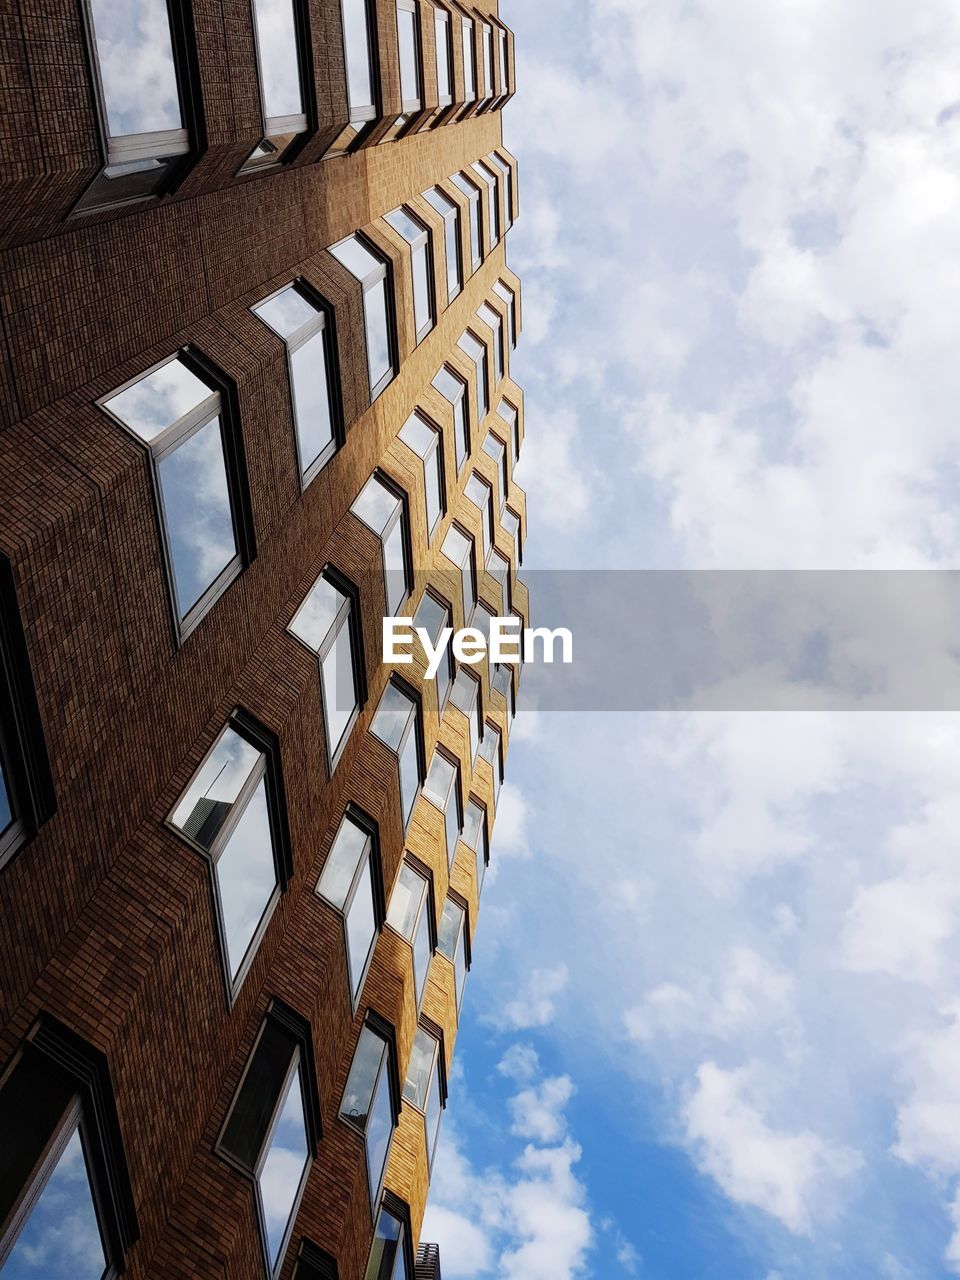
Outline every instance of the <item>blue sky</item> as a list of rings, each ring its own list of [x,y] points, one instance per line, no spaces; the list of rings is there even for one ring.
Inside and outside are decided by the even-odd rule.
[[[928,1280],[960,1274],[960,720],[935,713],[521,714],[514,731],[471,973],[425,1235],[441,1241],[445,1278],[728,1280]],[[520,157],[522,210],[508,252],[524,283],[525,332],[512,369],[526,389],[527,437],[517,477],[529,493],[525,568],[907,568],[960,566],[956,449],[960,392],[960,14],[945,0],[766,1],[514,0],[503,13],[517,33],[519,94],[505,116],[506,141]]]

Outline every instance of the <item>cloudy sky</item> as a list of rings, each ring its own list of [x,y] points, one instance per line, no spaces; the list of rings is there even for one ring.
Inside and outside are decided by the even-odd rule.
[[[960,718],[934,713],[519,714],[513,736],[464,1017],[425,1235],[441,1241],[445,1280],[612,1280],[635,1275],[656,1280],[928,1280],[960,1274]],[[511,0],[503,14],[517,32],[519,94],[506,115],[506,139],[521,161],[522,217],[510,237],[510,260],[524,280],[525,334],[512,368],[527,390],[527,437],[518,477],[530,496],[525,568],[960,568],[960,419],[960,15],[953,0],[549,0]]]

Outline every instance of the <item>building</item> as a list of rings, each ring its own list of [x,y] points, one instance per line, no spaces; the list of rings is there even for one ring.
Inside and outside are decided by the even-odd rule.
[[[517,573],[527,514],[511,472],[524,435],[523,397],[508,372],[521,321],[519,283],[506,264],[504,239],[519,209],[516,163],[502,144],[501,109],[514,92],[514,43],[492,0],[259,0],[110,4],[105,0],[15,0],[4,30],[5,149],[0,176],[3,341],[0,482],[0,1279],[64,1277],[412,1279],[519,676],[518,667],[445,667],[429,682],[419,641],[412,666],[383,666],[380,619],[405,612],[431,631],[508,612],[528,622],[527,595]]]

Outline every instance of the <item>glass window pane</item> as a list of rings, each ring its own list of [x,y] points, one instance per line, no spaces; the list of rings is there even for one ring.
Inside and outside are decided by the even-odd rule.
[[[465,983],[466,971],[465,940],[462,933],[454,960],[455,976],[455,987],[458,1009],[461,1002]]]
[[[106,109],[108,133],[114,137],[182,128],[183,122],[178,92],[167,4],[118,3],[114,0],[90,0],[99,69]]]
[[[364,291],[364,309],[367,344],[368,365],[371,393],[392,368],[390,350],[386,280],[381,279]]]
[[[442,810],[446,807],[447,801],[450,795],[456,771],[456,766],[437,750],[433,756],[423,788],[423,794]]]
[[[159,462],[158,473],[179,615],[182,620],[236,555],[237,551],[219,417],[215,417]]]
[[[244,784],[262,758],[262,751],[228,727],[223,732],[174,811],[170,821],[204,849],[209,849],[225,821]]]
[[[374,102],[371,75],[367,0],[342,0],[343,28],[346,62],[348,97],[351,120],[358,118],[358,113],[374,107]]]
[[[425,491],[428,533],[432,535],[443,513],[442,481],[441,468],[442,463],[439,446],[434,452],[432,456],[425,464]]]
[[[507,50],[507,38],[506,33],[502,28],[498,28],[497,35],[498,35],[499,57],[501,88],[501,93],[506,94],[509,90]]]
[[[430,930],[426,907],[421,915],[416,935],[413,942],[414,970],[415,989],[418,1008],[421,1003],[428,973],[431,956]]]
[[[296,288],[291,285],[272,297],[265,300],[252,308],[259,318],[271,328],[280,337],[284,339],[290,338],[301,328],[308,324],[316,321],[318,312]]]
[[[364,1280],[394,1280],[394,1270],[398,1259],[404,1256],[401,1242],[402,1224],[385,1209],[381,1209],[377,1222],[374,1239]]]
[[[343,818],[324,865],[317,887],[317,892],[338,909],[342,911],[361,862],[369,857],[369,834],[353,821],[347,813]]]
[[[277,877],[271,837],[265,779],[262,779],[238,821],[215,866],[222,913],[226,948],[231,977],[235,978],[277,884]]]
[[[451,961],[455,960],[460,935],[464,920],[463,908],[448,897],[445,902],[438,930],[438,938],[437,947],[438,951]]]
[[[399,750],[404,731],[414,712],[414,702],[395,685],[391,683],[387,685],[371,726],[371,732],[395,753]]]
[[[353,236],[330,248],[330,252],[358,281],[362,282],[375,272],[382,271],[384,264],[355,236]]]
[[[477,850],[484,825],[484,819],[483,810],[471,799],[467,804],[465,813],[464,826],[461,838],[472,849]]]
[[[473,37],[473,22],[469,20],[462,20],[463,61],[464,65],[465,87],[465,102],[473,102],[476,98],[476,84],[475,51]]]
[[[345,619],[330,650],[321,662],[321,680],[325,721],[327,731],[328,747],[331,758],[336,755],[346,733],[358,704],[352,633]]]
[[[434,1071],[439,1043],[422,1028],[418,1028],[411,1051],[403,1094],[404,1098],[421,1110],[425,1111],[431,1076]]]
[[[493,81],[493,40],[492,27],[488,24],[483,24],[482,31],[482,46],[484,70],[485,94],[485,100],[491,98],[495,91]]]
[[[414,628],[422,628],[426,630],[432,641],[435,644],[443,628],[449,625],[449,613],[446,607],[439,602],[429,592],[425,592],[414,618]]]
[[[468,560],[471,547],[470,540],[455,526],[451,526],[444,539],[442,546],[442,553],[453,563],[461,568]]]
[[[385,219],[393,229],[397,231],[407,242],[413,244],[425,234],[425,230],[405,209],[399,208],[387,214]]]
[[[253,1172],[259,1161],[262,1147],[296,1049],[293,1041],[278,1024],[268,1019],[264,1026],[229,1115],[220,1146],[249,1171]]]
[[[461,285],[460,260],[460,237],[459,210],[455,210],[454,216],[445,220],[445,247],[447,263],[447,274],[448,300],[459,292]]]
[[[44,1280],[100,1280],[107,1266],[79,1129],[75,1128],[29,1215],[17,1240],[0,1271],[6,1280],[27,1280],[29,1276]]]
[[[290,624],[289,630],[316,652],[321,649],[333,626],[337,615],[346,598],[328,579],[321,574]]]
[[[417,50],[416,13],[398,4],[397,15],[402,105],[405,110],[416,109],[420,104]]]
[[[448,15],[439,10],[435,10],[435,17],[438,101],[440,106],[448,104],[451,100],[452,94],[450,72],[451,48],[450,39],[450,25]]]
[[[427,889],[427,881],[406,862],[402,866],[392,895],[387,915],[388,924],[409,941],[412,940],[418,917]]]
[[[0,834],[4,833],[12,823],[14,813],[10,790],[6,778],[2,758],[0,758]]]
[[[360,879],[346,918],[346,933],[352,994],[354,1001],[358,995],[376,933],[370,861],[368,856],[361,869]]]
[[[266,119],[303,114],[304,107],[301,90],[298,47],[293,0],[255,0],[254,6],[264,113]]]
[[[394,1127],[392,1106],[388,1081],[388,1074],[385,1069],[381,1074],[371,1109],[366,1129],[366,1148],[369,1183],[371,1197],[375,1196],[379,1189],[385,1169]]]
[[[286,1096],[257,1182],[266,1228],[268,1251],[272,1267],[278,1262],[286,1231],[309,1157],[309,1150],[303,1110],[302,1086],[299,1068],[291,1077]]]
[[[411,731],[404,744],[400,756],[400,787],[402,811],[405,825],[409,822],[420,787],[420,771],[416,731]]]
[[[106,408],[146,442],[150,442],[166,428],[216,394],[178,359],[173,359],[103,402]]]
[[[422,244],[412,251],[412,266],[415,322],[418,335],[432,322],[432,308],[429,283],[429,273],[426,244]]]
[[[375,533],[381,535],[401,504],[398,496],[375,475],[369,479],[351,507],[351,511]]]
[[[330,400],[324,334],[320,330],[291,353],[290,360],[295,418],[302,472],[306,472],[333,441],[333,431],[330,413]]]
[[[428,1165],[431,1170],[438,1136],[442,1113],[442,1107],[440,1095],[439,1074],[435,1069],[430,1079],[426,1103],[425,1128]]]
[[[365,1131],[380,1067],[387,1050],[386,1042],[365,1025],[361,1032],[348,1079],[341,1107],[341,1114]],[[382,1076],[386,1079],[386,1070]]]
[[[472,263],[476,267],[483,258],[480,219],[480,192],[474,184],[469,181],[460,173],[451,175],[451,180],[468,199],[469,205],[470,234]]]
[[[405,549],[405,535],[404,520],[402,516],[383,541],[383,551],[387,605],[391,613],[396,616],[408,594]]]
[[[421,458],[426,458],[432,448],[437,442],[437,435],[434,429],[415,412],[407,421],[399,432],[399,438],[415,453]]]

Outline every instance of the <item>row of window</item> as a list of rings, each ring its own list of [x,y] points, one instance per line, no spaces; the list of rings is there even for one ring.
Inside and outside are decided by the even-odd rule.
[[[130,10],[106,0],[84,0],[83,7],[105,166],[77,203],[79,212],[119,205],[164,193],[179,179],[196,148],[201,131],[195,48],[188,7],[179,0]],[[262,118],[262,138],[240,167],[239,174],[256,172],[293,158],[316,125],[316,112],[309,15],[306,0],[251,0],[254,48]],[[474,17],[458,6],[432,3],[436,49],[436,91],[440,107],[421,126],[443,122],[452,115],[454,26],[459,25],[464,65],[464,112],[499,107],[508,95],[508,33],[496,18]],[[375,0],[341,0],[342,28],[350,124],[327,154],[338,155],[357,143],[381,113],[380,70],[376,55],[377,10]],[[396,0],[397,42],[403,111],[381,141],[399,136],[422,109],[424,95],[423,16],[419,0]],[[150,66],[150,76],[141,86],[131,82],[130,67]],[[486,93],[478,105],[478,42]]]

